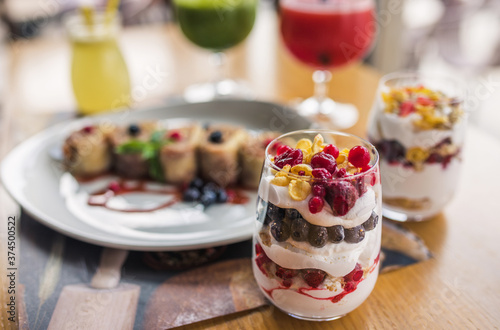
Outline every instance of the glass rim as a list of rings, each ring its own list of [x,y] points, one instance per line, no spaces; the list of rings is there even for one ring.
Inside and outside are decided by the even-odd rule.
[[[360,178],[372,173],[376,172],[378,167],[380,158],[378,150],[376,149],[374,145],[365,139],[354,134],[341,132],[327,129],[305,129],[285,133],[274,139],[266,146],[265,153],[265,161],[263,166],[266,166],[279,172],[282,170],[271,161],[269,150],[272,145],[283,138],[298,134],[318,134],[325,133],[357,139],[361,142],[370,147],[370,149],[374,151],[374,162],[369,170],[344,177],[325,179],[315,178],[312,176],[302,176],[289,172],[288,176],[302,180],[307,177],[309,181],[324,182],[336,182]]]
[[[468,95],[468,90],[467,83],[462,79],[453,76],[448,74],[438,73],[427,73],[414,70],[403,70],[389,73],[384,75],[380,78],[378,87],[378,91],[391,80],[402,79],[420,78],[434,80],[434,79],[439,80],[451,82],[455,84],[460,90],[459,95],[453,96],[449,96],[458,98],[461,103],[465,103],[466,99]]]

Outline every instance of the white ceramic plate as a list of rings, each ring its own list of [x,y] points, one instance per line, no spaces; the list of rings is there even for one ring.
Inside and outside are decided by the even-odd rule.
[[[272,103],[231,100],[168,106],[160,108],[122,112],[65,122],[49,128],[19,145],[2,161],[1,178],[6,189],[17,202],[33,217],[54,230],[80,240],[104,246],[136,250],[184,250],[228,244],[251,238],[253,230],[253,220],[255,216],[255,193],[249,193],[250,201],[244,205],[217,205],[210,207],[200,215],[199,210],[193,208],[196,216],[186,215],[183,221],[177,221],[178,214],[173,215],[167,211],[155,215],[156,220],[144,213],[121,214],[126,216],[111,216],[112,211],[96,208],[83,207],[85,203],[78,201],[89,187],[83,187],[72,181],[72,177],[63,171],[59,163],[53,159],[53,153],[58,150],[69,133],[93,122],[108,120],[121,125],[146,120],[176,119],[180,121],[194,119],[203,123],[228,122],[242,125],[252,130],[276,130],[285,132],[310,127],[310,122],[285,107]],[[133,217],[144,217],[145,226],[137,226],[138,219]],[[158,225],[164,216],[165,224]]]

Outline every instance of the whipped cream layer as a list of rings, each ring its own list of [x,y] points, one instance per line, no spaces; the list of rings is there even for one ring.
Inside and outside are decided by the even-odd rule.
[[[434,146],[446,138],[451,138],[453,144],[459,146],[463,144],[465,135],[464,131],[466,127],[466,122],[463,117],[448,130],[440,130],[436,129],[428,130],[416,130],[413,124],[414,121],[420,118],[419,114],[413,113],[405,117],[401,117],[397,114],[380,112],[377,116],[378,125],[374,125],[370,134],[371,138],[377,141],[382,139],[389,140],[396,140],[406,148],[416,147],[429,148]]]
[[[379,223],[375,229],[366,232],[365,237],[361,242],[355,244],[343,242],[337,243],[327,243],[324,247],[318,248],[313,247],[307,242],[297,242],[290,239],[284,242],[278,242],[269,234],[271,238],[271,242],[270,246],[266,246],[259,235],[255,236],[268,257],[275,263],[282,267],[292,269],[319,269],[324,271],[334,277],[341,277],[346,275],[352,271],[358,262],[363,267],[367,267],[373,263],[377,256],[380,248],[381,240],[381,224]]]
[[[308,199],[301,201],[296,201],[291,198],[288,191],[288,187],[278,186],[269,183],[275,177],[270,175],[262,179],[259,191],[259,196],[265,201],[270,202],[275,205],[282,208],[294,208],[311,224],[321,226],[330,227],[336,225],[341,225],[345,228],[351,228],[360,225],[369,219],[372,211],[376,206],[376,196],[381,195],[374,191],[380,189],[378,185],[371,187],[356,201],[355,205],[351,208],[347,214],[341,217],[335,216],[329,204],[325,203],[322,211],[314,214],[309,211]]]
[[[429,207],[424,210],[411,211],[390,205],[388,207],[395,210],[399,210],[411,215],[416,215],[429,216],[438,213],[443,207],[452,197],[456,189],[461,168],[461,159],[453,158],[445,169],[440,163],[428,164],[424,164],[422,171],[416,171],[412,168],[407,168],[400,164],[390,164],[384,160],[380,161],[381,178],[384,198],[404,198],[412,200],[422,200],[427,198],[429,201]]]
[[[379,262],[373,272],[368,274],[366,279],[359,283],[356,290],[346,295],[338,302],[334,303],[329,299],[343,292],[340,281],[336,281],[333,285],[329,285],[332,290],[326,289],[320,289],[304,290],[305,295],[292,289],[280,289],[280,284],[277,280],[266,277],[258,268],[254,262],[252,262],[254,274],[257,282],[266,296],[273,301],[276,306],[286,312],[309,318],[326,318],[340,316],[350,312],[363,303],[370,294],[374,287],[378,276]],[[270,296],[269,292],[272,292]]]

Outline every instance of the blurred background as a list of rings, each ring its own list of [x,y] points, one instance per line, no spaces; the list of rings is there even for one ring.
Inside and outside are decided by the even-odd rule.
[[[377,7],[379,28],[376,45],[364,62],[382,74],[402,69],[419,69],[426,72],[443,72],[462,77],[469,82],[473,96],[469,106],[473,111],[471,121],[500,139],[500,112],[496,110],[500,104],[500,0],[377,0]],[[51,112],[72,112],[75,107],[70,81],[70,49],[68,44],[60,41],[65,39],[62,23],[64,14],[78,7],[82,1],[70,0],[0,0],[1,30],[0,69],[3,78],[0,82],[1,105],[29,109],[28,113]],[[130,74],[132,86],[137,86],[149,70],[164,70],[168,77],[160,82],[156,88],[150,91],[146,102],[178,94],[191,82],[189,72],[176,72],[170,49],[174,48],[194,58],[206,56],[205,52],[190,44],[170,30],[164,30],[165,23],[173,20],[170,0],[123,0],[119,7],[127,37],[122,40],[121,45]],[[262,31],[261,23],[267,17],[275,15],[276,4],[269,0],[262,0],[256,24],[249,38],[241,45],[229,51],[228,75],[237,78],[243,69],[249,75],[261,75],[262,86],[251,86],[262,90],[261,97],[271,99],[274,91],[266,89],[266,70],[254,70],[252,66],[260,65],[259,59],[248,60],[245,68],[231,66],[231,58],[247,47],[262,47],[262,56],[271,56],[272,52],[279,55],[281,50],[269,49],[269,45],[278,44],[277,48],[283,48],[277,40],[279,36]],[[150,40],[145,40],[140,29],[157,27]],[[145,104],[136,98],[136,103],[140,106]],[[192,68],[199,71],[205,68]]]

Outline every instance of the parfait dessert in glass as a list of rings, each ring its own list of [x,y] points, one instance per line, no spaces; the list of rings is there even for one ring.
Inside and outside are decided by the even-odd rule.
[[[175,15],[181,30],[185,37],[196,45],[212,52],[211,62],[217,71],[212,82],[192,85],[187,88],[184,94],[185,99],[191,102],[208,101],[214,99],[228,97],[236,97],[249,98],[253,93],[242,83],[223,77],[222,71],[225,60],[224,51],[239,44],[249,35],[255,22],[258,0],[173,0]]]
[[[378,168],[378,153],[371,144],[356,136],[324,130],[290,132],[271,142],[267,148],[258,193],[256,228],[253,238],[253,272],[259,286],[267,298],[277,307],[295,318],[320,321],[336,319],[350,312],[362,304],[372,291],[378,276],[381,239],[381,192]]]
[[[427,219],[439,213],[450,200],[456,190],[462,162],[461,152],[464,141],[467,118],[462,106],[466,96],[466,88],[461,82],[449,77],[428,76],[411,72],[389,74],[381,79],[375,101],[369,126],[369,139],[376,147],[380,154],[380,165],[384,198],[383,203],[384,216],[396,221],[417,221]]]
[[[280,0],[281,33],[283,41],[286,47],[294,57],[305,64],[314,68],[313,79],[315,86],[314,96],[307,99],[298,105],[297,110],[303,116],[325,115],[330,117],[333,124],[338,128],[348,128],[356,123],[358,116],[358,111],[354,106],[335,102],[327,96],[327,85],[331,78],[329,69],[340,67],[359,60],[368,52],[375,37],[376,26],[374,9],[375,5],[373,0]]]

